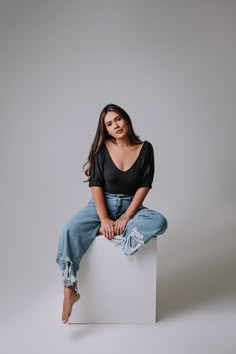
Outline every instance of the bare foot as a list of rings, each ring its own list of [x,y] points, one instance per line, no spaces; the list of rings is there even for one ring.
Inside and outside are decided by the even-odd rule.
[[[79,300],[80,296],[80,294],[76,294],[74,285],[70,287],[64,287],[64,295],[63,308],[62,317],[62,321],[65,325],[67,323],[71,314],[73,305]]]

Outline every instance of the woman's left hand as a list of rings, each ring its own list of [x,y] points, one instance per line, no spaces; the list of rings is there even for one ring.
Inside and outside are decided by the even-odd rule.
[[[119,235],[123,233],[125,229],[126,225],[129,220],[129,218],[124,215],[121,216],[121,217],[114,222],[114,230],[116,235]]]

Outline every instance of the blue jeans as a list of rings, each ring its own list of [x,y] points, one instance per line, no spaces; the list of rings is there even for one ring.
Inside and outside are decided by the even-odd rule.
[[[96,237],[101,224],[95,205],[93,198],[91,198],[88,204],[71,217],[63,226],[59,240],[57,256],[56,261],[59,265],[61,269],[63,277],[63,282],[64,286],[70,286],[77,283],[76,277],[81,259],[86,252],[93,241]],[[168,225],[164,216],[160,213],[145,207],[141,205],[134,216],[127,223],[124,231],[122,235],[115,236],[110,242],[120,243],[123,251],[125,255],[131,255],[137,252],[139,248],[149,241],[153,237],[163,234],[166,230]],[[128,208],[134,196],[104,193],[105,201],[109,215],[112,220],[118,219]]]

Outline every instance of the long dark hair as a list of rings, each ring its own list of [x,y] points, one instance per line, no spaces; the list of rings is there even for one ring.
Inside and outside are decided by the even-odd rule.
[[[105,141],[106,140],[110,139],[110,137],[107,132],[104,122],[104,119],[108,111],[113,111],[119,114],[126,122],[128,126],[128,134],[129,140],[131,144],[138,144],[142,143],[138,135],[135,134],[130,117],[126,111],[117,105],[113,104],[107,104],[101,111],[96,132],[94,139],[92,143],[88,157],[86,162],[83,167],[85,173],[88,178],[85,182],[89,180],[90,173],[93,161],[95,156],[98,152]]]

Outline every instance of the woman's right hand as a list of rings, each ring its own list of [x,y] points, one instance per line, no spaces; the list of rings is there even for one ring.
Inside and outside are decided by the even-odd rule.
[[[115,235],[114,228],[114,221],[109,218],[105,218],[101,220],[101,225],[100,229],[103,234],[107,239],[111,240],[113,239]]]

